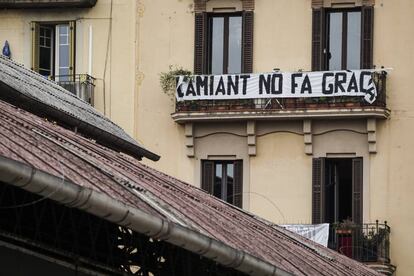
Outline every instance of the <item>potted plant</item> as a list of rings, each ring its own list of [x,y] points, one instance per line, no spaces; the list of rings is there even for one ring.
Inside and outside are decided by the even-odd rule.
[[[179,76],[184,76],[184,81],[190,81],[192,78],[192,73],[190,70],[184,69],[181,67],[170,65],[168,71],[166,72],[161,72],[160,75],[160,80],[159,78],[161,88],[163,92],[169,96],[173,101],[175,97],[176,85],[176,78]]]

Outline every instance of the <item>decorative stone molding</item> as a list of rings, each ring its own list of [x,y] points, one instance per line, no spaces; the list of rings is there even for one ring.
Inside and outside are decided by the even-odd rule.
[[[193,123],[186,123],[185,126],[185,139],[186,139],[185,143],[187,151],[187,156],[190,157],[194,157],[195,153],[194,152],[194,132]]]
[[[304,120],[303,123],[304,142],[305,148],[305,154],[310,155],[314,154],[313,153],[312,138],[312,121],[310,120]]]
[[[374,118],[370,118],[368,119],[367,120],[367,124],[368,142],[368,149],[369,153],[375,153],[377,152],[376,143],[376,119]]]
[[[206,2],[209,0],[194,0],[194,12],[199,13],[197,12],[202,12],[206,11]]]
[[[248,152],[249,156],[256,156],[256,122],[254,121],[247,121],[247,131],[246,129],[247,134],[247,138]]]
[[[339,7],[351,7],[370,6],[374,6],[375,2],[375,0],[312,0],[312,8],[316,9],[324,7],[326,8]]]
[[[248,11],[253,11],[255,7],[255,0],[242,0],[242,4],[243,10]]]
[[[194,12],[198,13],[202,12],[206,12],[207,6],[207,2],[210,0],[194,0]],[[255,0],[240,0],[242,4],[242,9],[245,11],[253,11],[255,7]]]

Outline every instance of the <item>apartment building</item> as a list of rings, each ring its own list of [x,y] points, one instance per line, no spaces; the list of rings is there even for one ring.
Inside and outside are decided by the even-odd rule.
[[[352,258],[368,263],[391,274],[397,268],[393,275],[409,275],[413,268],[411,250],[414,244],[411,234],[413,215],[410,169],[413,161],[413,108],[411,104],[410,75],[414,44],[412,33],[414,2],[407,0],[225,0],[139,0],[100,0],[86,7],[36,9],[17,6],[0,11],[0,44],[8,39],[13,59],[64,84],[64,75],[88,74],[94,78],[93,104],[151,150],[162,156],[157,163],[146,161],[149,165],[202,188],[222,199],[278,224],[305,224],[330,223],[330,247]],[[263,89],[273,89],[269,80],[278,74],[299,74],[298,96],[286,98],[276,97],[186,100],[177,102],[175,96],[161,91],[160,74],[169,71],[170,66],[186,69],[198,76],[238,76],[263,77]],[[358,73],[371,71],[376,90],[375,100],[370,102],[360,96],[343,96],[305,97],[301,90],[305,76],[325,72]],[[70,49],[66,63],[55,57],[62,49]],[[45,59],[49,67],[40,66],[42,52],[55,58]],[[45,43],[49,36],[54,38],[53,51]],[[59,44],[61,40],[70,42],[68,47]]]

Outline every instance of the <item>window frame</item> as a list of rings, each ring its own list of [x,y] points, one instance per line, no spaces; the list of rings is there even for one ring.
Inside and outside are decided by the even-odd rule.
[[[312,44],[311,57],[312,71],[324,71],[328,69],[327,62],[328,62],[326,44],[327,44],[326,31],[326,12],[333,8],[315,7],[312,10]],[[373,69],[373,54],[374,24],[374,20],[375,10],[373,5],[363,5],[355,8],[361,11],[361,64],[360,69]],[[338,10],[353,9],[353,8],[337,8]]]
[[[59,64],[57,55],[58,51],[57,49],[59,41],[57,35],[57,27],[60,25],[68,25],[69,62],[69,73],[67,78],[65,78],[65,81],[74,81],[75,77],[76,45],[76,22],[72,20],[67,21],[41,21],[31,22],[32,42],[32,64],[31,69],[39,73],[40,59],[40,30],[41,26],[49,27],[53,29],[52,38],[53,41],[52,46],[52,58],[51,65],[52,63],[51,73],[51,77],[57,81],[59,80],[55,79],[57,71],[57,65]]]
[[[204,11],[200,12],[196,12],[194,16],[194,74],[199,75],[208,74],[209,71],[207,67],[208,59],[208,43],[207,39],[208,35],[208,14],[213,14]],[[232,12],[231,14],[242,14],[242,34],[241,73],[253,73],[253,50],[254,28],[254,14],[253,10],[244,10],[240,12]],[[217,13],[219,16],[225,13]]]
[[[361,36],[360,41],[360,55],[359,59],[360,67],[361,69],[363,66],[363,62],[362,43],[363,39],[362,35],[363,31],[363,12],[361,7],[357,7],[353,8],[332,8],[326,9],[325,22],[324,21],[325,27],[325,33],[324,37],[326,38],[324,42],[324,47],[326,50],[326,55],[330,54],[330,46],[329,48],[330,40],[330,14],[339,12],[342,13],[342,25],[341,58],[341,70],[348,70],[347,60],[348,50],[347,52],[348,45],[347,40],[348,42],[348,13],[353,12],[360,12],[361,19],[360,23],[360,32]],[[325,60],[324,68],[327,70],[333,70],[329,68],[329,56]]]
[[[312,224],[326,223],[325,216],[326,212],[325,191],[326,193],[326,160],[330,158],[323,157],[318,158],[313,158],[312,161]],[[363,189],[364,179],[363,181],[364,170],[363,157],[349,157],[352,161],[352,221],[357,224],[363,223],[363,195],[364,193]]]
[[[206,66],[207,74],[212,74],[212,49],[213,39],[212,41],[213,33],[213,18],[224,18],[223,27],[223,60],[222,69],[223,69],[221,74],[228,74],[229,56],[229,34],[230,36],[229,27],[229,17],[240,17],[242,24],[241,36],[240,67],[240,73],[244,72],[243,71],[243,36],[244,32],[243,19],[243,12],[233,12],[229,13],[207,13],[207,26],[206,39],[207,45]]]
[[[201,160],[201,188],[210,194],[220,199],[236,206],[242,209],[243,187],[243,160],[239,159],[231,160],[226,160],[219,159],[215,160]],[[233,164],[233,183],[232,202],[227,201],[227,190],[228,192],[227,178],[225,173],[227,170],[227,164]],[[220,187],[221,191],[220,190],[221,196],[219,197],[215,196],[214,185],[215,187],[216,168],[217,164],[222,164],[222,178],[221,185],[226,185]],[[207,166],[213,166],[208,168]]]

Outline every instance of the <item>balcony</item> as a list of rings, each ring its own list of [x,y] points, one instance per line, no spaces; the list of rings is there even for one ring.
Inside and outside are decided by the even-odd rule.
[[[46,8],[91,8],[96,4],[97,0],[0,0],[0,8],[5,9],[25,9]]]
[[[390,113],[386,106],[386,71],[374,72],[372,78],[377,90],[377,96],[374,102],[370,103],[366,102],[364,97],[345,96],[302,98],[304,97],[290,98],[233,99],[231,100],[204,100],[184,101],[176,102],[175,111],[171,117],[178,123],[182,123],[202,121],[215,121],[219,120],[223,121],[242,120],[273,120],[296,119],[319,118],[387,118]]]
[[[386,275],[392,275],[395,270],[395,266],[392,265],[390,259],[390,243],[389,239],[390,233],[390,228],[385,221],[382,225],[377,221],[374,223],[367,223],[360,225],[348,223],[331,224],[330,229],[328,247],[351,258],[364,263],[376,270]]]
[[[51,79],[56,81],[56,83],[67,90],[71,92],[78,97],[92,105],[93,105],[94,93],[95,83],[94,85],[95,80],[92,76],[85,74],[78,74],[76,75],[63,75],[51,77]]]

